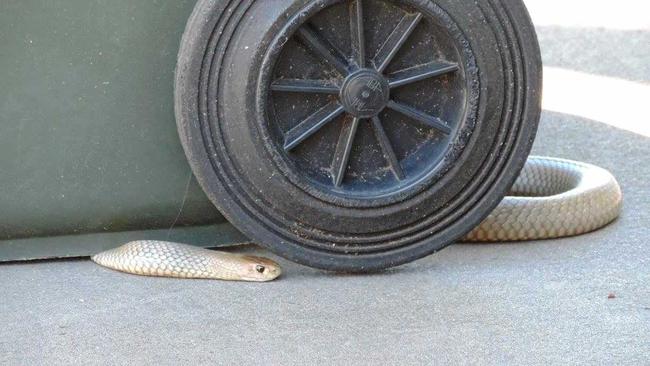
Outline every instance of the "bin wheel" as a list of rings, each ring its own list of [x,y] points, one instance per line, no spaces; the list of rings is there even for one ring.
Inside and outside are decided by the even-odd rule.
[[[409,262],[440,250],[475,227],[501,201],[522,168],[534,140],[540,114],[541,60],[534,28],[521,0],[280,0],[270,1],[236,0],[225,1],[199,0],[183,34],[177,67],[175,101],[178,130],[191,167],[207,195],[229,221],[257,243],[295,262],[329,270],[358,272],[379,270]]]

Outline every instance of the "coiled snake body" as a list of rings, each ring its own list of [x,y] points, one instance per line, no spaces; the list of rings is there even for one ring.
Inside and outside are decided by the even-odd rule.
[[[556,238],[583,234],[605,226],[617,218],[621,211],[622,195],[616,179],[606,170],[589,164],[561,159],[541,157],[530,157],[510,193],[484,221],[460,241],[482,242],[534,240]],[[281,272],[280,266],[269,259],[208,250],[188,245],[158,241],[137,241],[93,256],[92,260],[103,266],[125,272],[142,275],[171,277],[255,281],[268,281],[277,278]]]

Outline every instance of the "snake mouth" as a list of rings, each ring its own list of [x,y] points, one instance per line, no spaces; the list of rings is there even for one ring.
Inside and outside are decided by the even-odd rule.
[[[272,281],[280,277],[281,273],[282,273],[279,267],[278,268],[270,269],[267,273],[259,275],[260,276],[243,276],[242,275],[241,280],[251,282],[267,282]]]

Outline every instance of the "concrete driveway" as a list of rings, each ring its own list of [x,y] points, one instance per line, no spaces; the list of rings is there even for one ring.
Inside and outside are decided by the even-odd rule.
[[[282,261],[286,274],[281,280],[267,284],[255,284],[144,278],[108,271],[85,260],[0,265],[0,364],[32,365],[105,364],[329,364],[349,365],[464,364],[650,364],[650,120],[647,110],[650,99],[650,22],[648,1],[560,0],[529,0],[530,9],[538,29],[546,66],[545,109],[535,153],[587,161],[608,168],[618,177],[625,193],[625,207],[621,220],[599,232],[566,240],[496,245],[456,245],[426,259],[380,274],[368,276],[333,275]]]

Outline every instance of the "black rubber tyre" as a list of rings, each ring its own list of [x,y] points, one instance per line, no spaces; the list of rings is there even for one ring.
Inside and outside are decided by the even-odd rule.
[[[205,192],[230,222],[256,242],[289,259],[310,266],[339,271],[373,271],[409,262],[440,250],[475,227],[502,199],[526,161],[535,136],[540,113],[541,61],[535,32],[522,0],[259,0],[199,0],[186,28],[179,55],[175,89],[178,130],[190,164]]]

